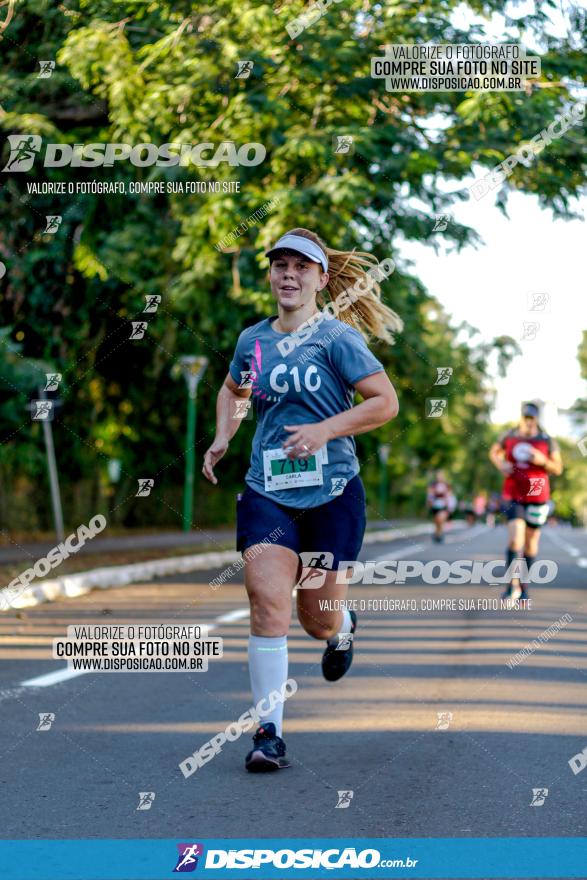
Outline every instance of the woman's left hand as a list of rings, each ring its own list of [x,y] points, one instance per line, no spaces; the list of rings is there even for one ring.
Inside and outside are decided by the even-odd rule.
[[[531,462],[537,466],[544,466],[547,464],[548,460],[547,456],[538,449],[534,448],[533,450]]]
[[[290,433],[290,437],[283,443],[283,448],[287,453],[288,459],[307,458],[314,454],[325,445],[330,438],[330,434],[322,421],[318,423],[294,425],[285,425],[284,429]]]

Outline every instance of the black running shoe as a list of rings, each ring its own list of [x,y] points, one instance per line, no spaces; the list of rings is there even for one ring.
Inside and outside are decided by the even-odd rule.
[[[349,647],[343,650],[339,649],[338,645],[334,646],[328,645],[323,655],[322,662],[322,670],[324,678],[328,681],[333,682],[343,677],[350,668],[353,658],[353,640],[351,637]],[[357,624],[357,616],[355,612],[351,610],[350,615],[352,623],[351,628],[351,636],[355,632]],[[344,635],[339,634],[339,638],[344,638]]]
[[[291,766],[286,757],[286,746],[284,740],[276,735],[275,723],[269,722],[258,728],[253,737],[254,748],[246,755],[245,766],[249,772],[270,772]]]

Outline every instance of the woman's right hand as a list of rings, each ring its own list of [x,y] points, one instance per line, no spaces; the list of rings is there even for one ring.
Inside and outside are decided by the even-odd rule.
[[[209,481],[217,486],[218,481],[214,474],[214,468],[217,463],[225,454],[228,448],[228,441],[219,439],[215,439],[213,443],[205,454],[202,472]]]

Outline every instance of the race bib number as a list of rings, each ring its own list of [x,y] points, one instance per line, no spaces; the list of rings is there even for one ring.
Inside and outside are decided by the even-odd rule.
[[[265,491],[269,492],[279,490],[301,488],[309,486],[318,486],[323,485],[323,458],[320,452],[307,458],[290,460],[282,448],[263,451],[264,467]]]
[[[539,505],[527,505],[525,512],[525,519],[528,524],[535,527],[542,527],[547,521],[550,507],[547,503]]]

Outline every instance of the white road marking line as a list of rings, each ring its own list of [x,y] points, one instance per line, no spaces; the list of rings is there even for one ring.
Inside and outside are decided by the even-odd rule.
[[[403,550],[399,550],[376,557],[375,562],[384,561],[390,561],[402,558],[418,551],[424,549],[425,545],[421,544],[417,544],[404,548]]]
[[[247,608],[245,609],[238,609],[223,615],[215,619],[217,623],[227,623],[232,622],[248,617],[251,611]],[[213,628],[216,628],[213,623]]]
[[[448,544],[463,543],[463,542],[473,538],[482,533],[489,530],[489,527],[483,524],[479,524],[479,525],[472,527],[470,531],[463,535],[454,537],[455,538],[449,537],[445,539],[445,543]]]
[[[425,535],[432,535],[434,528],[432,524],[401,528],[387,529],[378,529],[371,531],[366,531],[363,540],[363,546],[372,543],[385,543],[388,541],[402,541],[411,537],[415,537]],[[448,529],[449,533],[453,533],[462,531],[466,529],[466,525],[460,521],[448,523]]]
[[[555,532],[548,530],[545,533],[552,541],[555,545],[574,558],[581,557],[581,551],[563,539]],[[581,565],[580,560],[577,564]]]
[[[88,674],[88,670],[74,670],[66,667],[62,669],[21,682],[21,686],[28,687],[47,687],[68,679],[80,676],[81,675]]]
[[[91,674],[91,670],[75,670],[66,667],[22,682],[20,686],[29,687],[48,687],[61,682],[86,674]],[[249,609],[239,609],[217,617],[214,622],[207,624],[201,624],[201,626],[206,626],[209,632],[218,628],[218,624],[233,622],[249,616]]]

